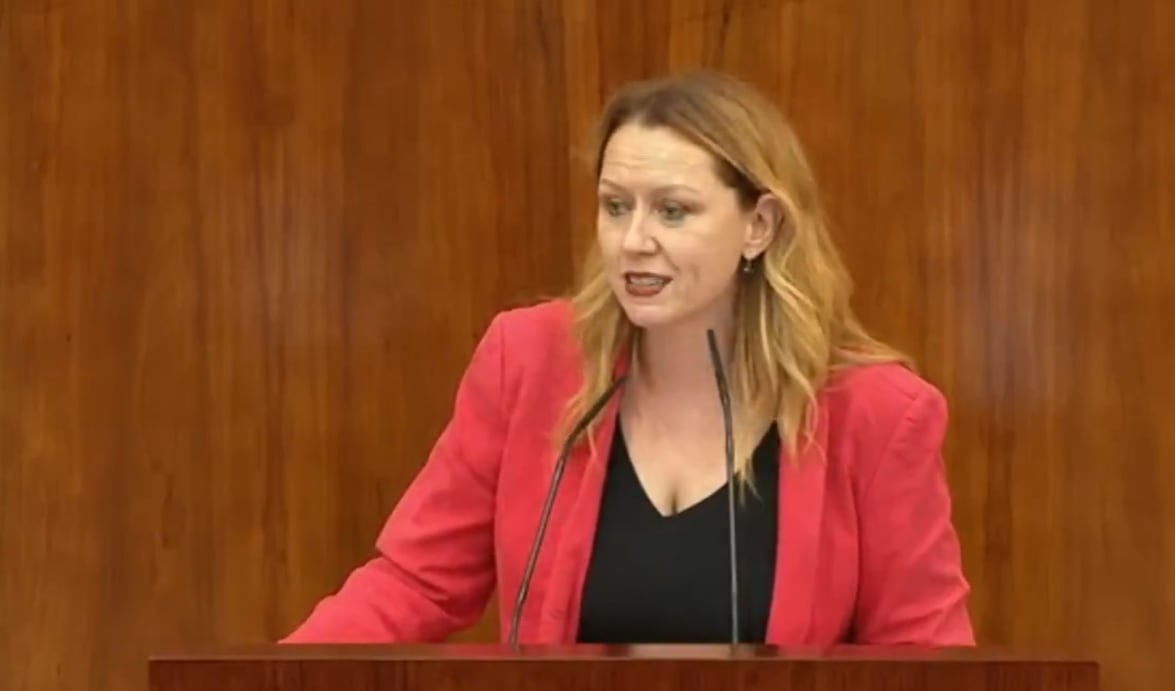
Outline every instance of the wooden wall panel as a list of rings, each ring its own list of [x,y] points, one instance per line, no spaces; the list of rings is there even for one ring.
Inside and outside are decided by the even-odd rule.
[[[561,291],[571,270],[566,149],[558,45],[536,4],[502,13],[491,3],[222,2],[21,2],[0,4],[2,198],[0,308],[0,469],[1,639],[0,688],[73,691],[137,688],[144,679],[143,656],[150,647],[200,640],[262,640],[280,635],[370,551],[379,524],[419,465],[444,421],[461,368],[493,311],[535,292]]]
[[[729,70],[763,87],[788,111],[809,149],[860,288],[858,307],[875,330],[912,353],[953,404],[948,459],[980,636],[986,643],[1087,649],[1105,658],[1108,689],[1161,690],[1175,674],[1175,433],[1166,421],[1175,384],[1175,329],[1164,310],[1175,298],[1175,80],[1170,79],[1175,6],[1166,1],[793,0],[408,0],[12,1],[0,3],[0,492],[0,687],[16,689],[140,689],[149,648],[186,642],[263,640],[281,635],[370,550],[375,532],[444,424],[461,367],[494,310],[564,288],[591,218],[587,136],[605,93],[623,80],[701,64]],[[490,638],[486,621],[467,637]]]

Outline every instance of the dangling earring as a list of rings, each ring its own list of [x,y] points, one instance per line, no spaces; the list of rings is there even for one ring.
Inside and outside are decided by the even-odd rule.
[[[753,265],[752,260],[748,258],[743,258],[742,273],[745,275],[750,275],[753,271]]]

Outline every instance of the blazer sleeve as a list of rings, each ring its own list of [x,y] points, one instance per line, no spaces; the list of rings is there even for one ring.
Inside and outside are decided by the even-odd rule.
[[[480,341],[459,385],[453,413],[423,467],[391,513],[377,539],[377,556],[352,572],[337,592],[319,602],[306,620],[281,642],[286,643],[360,643],[435,642],[475,623],[486,606],[494,584],[493,521],[498,471],[504,439],[506,414],[503,401],[504,351],[502,317],[495,318]]]
[[[951,519],[951,502],[941,452],[947,421],[946,402],[938,391],[929,386],[909,403],[863,495],[860,511],[861,531],[861,571],[857,616],[854,625],[856,642],[869,645],[971,646],[975,641],[967,606],[969,587],[962,570],[960,545]]]

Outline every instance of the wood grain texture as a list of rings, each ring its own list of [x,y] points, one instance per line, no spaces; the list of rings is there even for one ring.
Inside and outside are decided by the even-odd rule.
[[[0,1],[0,491],[0,688],[19,690],[142,689],[147,652],[165,645],[270,640],[284,633],[370,551],[375,533],[446,421],[458,376],[493,311],[565,288],[591,218],[587,134],[606,93],[624,80],[702,64],[731,71],[762,87],[785,108],[811,153],[859,291],[857,307],[876,332],[911,352],[951,400],[952,424],[947,456],[979,634],[984,643],[1073,649],[1100,657],[1108,690],[1164,690],[1175,668],[1175,427],[1168,423],[1175,380],[1175,271],[1175,79],[1174,4],[1164,0],[900,0],[882,3],[865,0],[174,0]],[[488,620],[466,637],[490,640]]]
[[[344,688],[360,691],[403,691],[586,690],[665,689],[772,691],[865,691],[899,689],[907,691],[1096,691],[1100,688],[1098,664],[1075,658],[1040,658],[983,651],[913,651],[909,649],[873,649],[792,651],[750,646],[588,646],[525,648],[515,651],[505,647],[464,645],[427,647],[296,646],[279,649],[236,650],[154,656],[149,665],[149,691],[323,691]]]
[[[145,655],[153,645],[200,640],[267,640],[279,635],[370,552],[380,522],[418,467],[444,422],[461,369],[493,312],[523,296],[562,289],[571,267],[563,119],[546,105],[563,101],[546,75],[558,62],[536,6],[501,13],[490,3],[222,2],[6,2],[1,26],[3,191],[0,404],[2,611],[3,689],[141,689]]]

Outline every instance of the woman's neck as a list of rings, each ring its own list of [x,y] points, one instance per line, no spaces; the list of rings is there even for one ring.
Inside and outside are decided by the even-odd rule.
[[[713,319],[705,321],[699,320],[668,326],[650,328],[642,330],[639,337],[635,364],[640,388],[660,396],[693,398],[698,392],[709,390],[717,396],[715,374],[710,351],[707,330],[713,327],[726,378],[730,377],[730,354],[733,349],[734,333],[733,317],[717,323]]]

